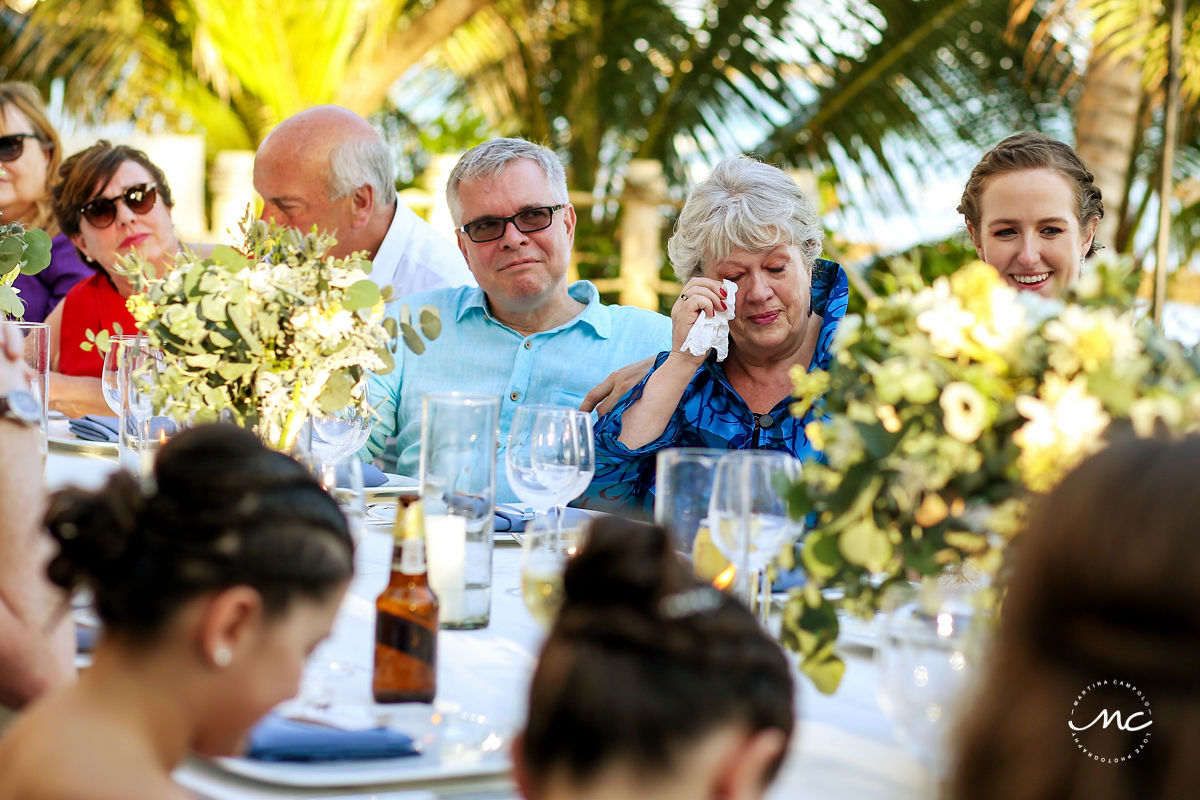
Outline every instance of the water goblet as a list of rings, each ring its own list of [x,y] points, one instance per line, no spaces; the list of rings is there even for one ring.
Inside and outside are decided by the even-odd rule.
[[[145,335],[116,334],[109,337],[110,344],[104,358],[101,376],[101,387],[105,401],[114,414],[119,416],[121,412],[121,396],[119,375],[121,359],[126,348],[130,346],[136,346],[139,341],[146,342]]]
[[[521,500],[534,510],[535,518],[547,515],[550,509],[565,501],[561,500],[574,486],[578,479],[579,465],[579,435],[572,419],[573,409],[565,407],[526,405],[516,409],[511,424],[505,459],[509,485]]]
[[[789,516],[786,496],[788,487],[800,477],[801,463],[788,452],[749,450],[729,453],[720,460],[715,471],[709,510],[710,531],[713,541],[725,557],[735,565],[737,577],[751,608],[757,608],[761,623],[767,625],[770,605],[770,581],[764,569],[786,543],[793,542],[803,533],[804,523]]]
[[[342,410],[328,414],[317,414],[312,417],[312,455],[320,461],[339,461],[346,456],[356,453],[366,442],[370,435],[374,421],[369,413],[360,413],[358,409],[348,406]]]

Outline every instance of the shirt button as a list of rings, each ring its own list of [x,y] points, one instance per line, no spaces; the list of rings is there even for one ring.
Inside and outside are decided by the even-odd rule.
[[[531,342],[527,340],[524,343],[524,348],[527,350],[531,349]]]
[[[515,391],[513,391],[510,395],[510,399],[514,401],[518,400],[519,398],[519,392]]]

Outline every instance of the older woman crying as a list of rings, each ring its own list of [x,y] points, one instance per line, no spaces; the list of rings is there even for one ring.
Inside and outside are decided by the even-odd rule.
[[[596,436],[598,470],[588,493],[590,506],[647,506],[653,501],[656,451],[670,447],[779,450],[807,460],[817,453],[803,430],[817,411],[796,419],[789,411],[793,384],[789,372],[797,366],[810,371],[828,366],[832,337],[847,308],[847,278],[839,264],[819,258],[823,229],[813,206],[794,181],[779,169],[744,156],[722,161],[688,198],[667,251],[684,289],[672,308],[673,342],[671,351],[658,355],[652,370],[601,419]],[[728,323],[728,357],[718,362],[716,351],[689,352],[681,349],[690,329],[702,318],[727,313],[734,298],[734,312]],[[737,286],[732,298],[723,285],[726,280]]]

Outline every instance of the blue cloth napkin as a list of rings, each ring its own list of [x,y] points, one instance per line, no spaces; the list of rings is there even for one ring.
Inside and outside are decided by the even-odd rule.
[[[363,483],[363,487],[367,488],[383,486],[389,481],[385,473],[370,463],[362,463],[361,470]],[[348,468],[343,464],[337,467],[336,478],[337,486],[341,488],[348,488],[350,483]]]
[[[526,526],[531,520],[525,519],[523,513],[514,509],[497,507],[495,513],[494,530],[502,532],[509,531],[521,532],[525,530]],[[579,527],[587,524],[592,515],[581,509],[567,507],[563,517],[563,524],[565,528]]]
[[[87,415],[78,419],[71,419],[68,424],[69,430],[75,437],[83,441],[98,442],[117,442],[119,435],[119,418],[94,415]]]
[[[251,730],[246,757],[264,761],[312,762],[394,758],[419,754],[410,736],[385,728],[356,731],[345,730],[324,725],[288,719],[276,713],[269,713]]]

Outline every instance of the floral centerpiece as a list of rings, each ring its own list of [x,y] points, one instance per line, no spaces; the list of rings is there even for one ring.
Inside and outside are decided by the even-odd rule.
[[[823,403],[827,416],[806,431],[824,450],[828,463],[808,466],[790,498],[794,514],[814,514],[817,523],[795,553],[809,579],[791,598],[784,618],[783,643],[802,654],[802,669],[822,691],[834,691],[845,667],[833,650],[839,632],[838,609],[872,617],[890,586],[958,570],[982,577],[984,584],[1002,568],[1004,549],[1019,530],[1027,504],[1118,431],[1147,436],[1161,432],[1176,434],[1200,429],[1200,363],[1193,352],[1165,339],[1132,309],[1137,276],[1124,264],[1102,263],[1088,269],[1069,302],[1049,300],[1005,286],[994,269],[978,261],[925,287],[913,272],[899,292],[869,302],[864,313],[845,317],[838,335],[836,360],[828,372],[793,374],[799,415],[815,402]]]
[[[5,316],[19,319],[23,317],[26,308],[13,284],[19,274],[36,274],[49,265],[51,254],[51,238],[41,229],[25,229],[20,223],[0,224],[0,311]]]
[[[333,237],[247,220],[242,226],[246,241],[240,249],[219,245],[207,259],[186,251],[177,255],[173,267],[160,276],[135,253],[122,266],[137,291],[127,302],[139,328],[165,354],[151,398],[157,412],[199,423],[224,418],[258,430],[269,445],[287,451],[310,415],[350,409],[369,414],[365,388],[367,372],[386,373],[395,365],[390,349],[400,330],[396,320],[385,318],[384,309],[391,288],[382,291],[368,278],[371,262],[357,254],[345,260],[328,255]],[[422,327],[429,338],[437,336],[440,320]],[[420,339],[405,321],[404,339]]]

